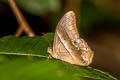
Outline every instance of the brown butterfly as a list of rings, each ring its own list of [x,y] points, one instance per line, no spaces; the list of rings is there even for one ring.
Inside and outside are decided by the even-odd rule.
[[[53,49],[52,47],[48,47],[48,51],[52,57],[56,58],[69,63],[83,66],[88,66],[92,61],[94,53],[93,52],[88,45],[83,39],[79,37],[79,34],[76,26],[76,22],[75,13],[72,11],[70,11],[66,13],[62,18],[58,24],[56,28],[56,30],[54,38]]]

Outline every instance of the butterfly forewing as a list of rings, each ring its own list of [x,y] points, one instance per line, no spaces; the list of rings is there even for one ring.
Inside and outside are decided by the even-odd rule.
[[[70,11],[64,15],[58,24],[59,25],[63,28],[64,28],[67,33],[68,34],[70,35],[68,35],[71,40],[79,38],[79,34],[76,26],[76,20],[75,13],[72,11]],[[57,25],[57,27],[58,27],[58,26]]]

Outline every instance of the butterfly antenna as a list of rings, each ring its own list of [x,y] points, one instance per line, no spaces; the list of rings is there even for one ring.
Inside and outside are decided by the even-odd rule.
[[[51,47],[52,47],[50,41],[45,33],[44,32],[42,33],[44,37],[45,37],[47,41],[50,46]]]

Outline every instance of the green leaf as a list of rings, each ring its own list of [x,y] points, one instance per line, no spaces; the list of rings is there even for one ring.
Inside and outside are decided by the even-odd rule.
[[[27,37],[16,38],[12,36],[7,36],[0,39],[0,54],[6,54],[21,55],[28,55],[41,57],[44,56],[42,57],[46,57],[48,56],[47,51],[48,46],[50,46],[49,43],[50,40],[50,42],[53,41],[53,37],[54,35],[53,33],[49,33],[49,36],[47,33],[46,35],[49,39],[49,42],[47,39],[45,36],[37,36],[33,38]]]
[[[85,79],[85,77],[94,79],[111,80],[118,80],[109,74],[105,72],[95,69],[92,68],[88,66],[84,67],[85,66],[81,66],[73,65],[59,60],[53,59],[49,59],[48,61],[48,55],[47,50],[48,46],[53,43],[54,35],[54,33],[48,33],[44,36],[37,36],[32,38],[26,37],[16,38],[12,36],[7,36],[0,39],[0,52],[1,56],[0,57],[0,76],[1,80],[31,80],[35,79],[42,80],[61,80],[59,79],[68,80],[66,79],[73,80],[83,80],[83,76]],[[12,56],[14,55],[19,55],[17,56]],[[29,56],[27,57],[23,57],[25,56]],[[22,55],[24,56],[20,56],[21,55]]]
[[[62,70],[61,66],[60,66],[56,64],[52,61],[48,61],[44,59],[34,60],[35,61],[31,60],[30,60],[23,58],[19,59],[21,58],[13,60],[7,60],[9,59],[5,60],[4,58],[4,64],[2,63],[0,67],[0,79],[3,80],[84,80],[81,78],[74,77],[63,69]],[[6,56],[1,56],[4,57]]]

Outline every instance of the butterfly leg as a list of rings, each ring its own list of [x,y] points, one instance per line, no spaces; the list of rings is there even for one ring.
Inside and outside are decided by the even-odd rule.
[[[48,47],[48,48],[47,52],[51,54],[53,53],[52,47]]]
[[[47,52],[51,54],[48,56],[48,61],[50,59],[53,52],[52,47],[48,47],[48,48]]]

